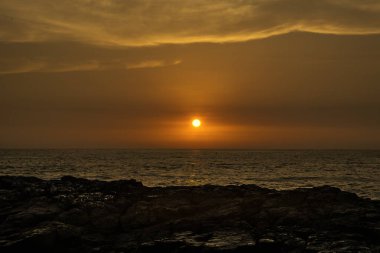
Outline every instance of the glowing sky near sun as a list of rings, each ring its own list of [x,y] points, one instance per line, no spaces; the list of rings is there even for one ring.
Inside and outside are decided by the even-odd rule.
[[[378,1],[346,0],[342,1],[326,0],[249,0],[245,1],[177,0],[162,1],[144,0],[120,1],[116,0],[96,1],[82,0],[54,1],[0,0],[0,148],[45,147],[100,147],[235,148],[380,148],[380,6]],[[199,116],[202,125],[196,129],[191,122]]]

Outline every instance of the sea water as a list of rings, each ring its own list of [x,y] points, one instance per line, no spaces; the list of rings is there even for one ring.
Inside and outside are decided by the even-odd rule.
[[[13,175],[34,176],[45,179],[55,179],[65,175],[102,180],[114,180],[134,178],[147,186],[198,185],[210,184],[223,185],[255,184],[264,187],[278,189],[290,189],[300,187],[309,187],[325,185],[335,186],[362,196],[380,200],[380,151],[372,150],[368,151],[360,150],[172,150],[152,149],[142,150],[120,149],[94,150],[90,149],[70,150],[55,150],[0,150],[0,175]]]

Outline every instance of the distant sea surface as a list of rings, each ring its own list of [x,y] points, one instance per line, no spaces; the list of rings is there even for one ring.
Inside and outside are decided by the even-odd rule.
[[[278,189],[290,189],[300,187],[309,187],[325,185],[335,186],[348,191],[354,192],[361,196],[380,200],[380,151],[326,150],[291,150],[287,151],[232,150],[131,150],[111,149],[109,150],[0,150],[0,175],[13,175],[34,176],[45,179],[55,179],[65,175],[102,180],[135,179],[141,181],[147,186],[197,185],[210,184],[223,185],[254,184],[264,187]]]

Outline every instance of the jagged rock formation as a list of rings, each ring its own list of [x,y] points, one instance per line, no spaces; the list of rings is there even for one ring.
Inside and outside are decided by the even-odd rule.
[[[67,176],[60,179],[47,181],[31,177],[22,177],[2,176],[0,180],[0,252],[24,252],[32,250],[38,252],[224,252],[380,252],[380,202],[361,198],[352,193],[345,192],[333,187],[325,186],[308,189],[298,189],[286,191],[279,191],[262,188],[254,185],[228,186],[166,187],[146,187],[134,180],[124,180],[108,182],[88,180]]]

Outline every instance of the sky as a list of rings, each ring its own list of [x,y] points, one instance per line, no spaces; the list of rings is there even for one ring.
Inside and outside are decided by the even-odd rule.
[[[315,148],[380,149],[380,0],[219,0],[63,0],[59,1],[37,0],[0,0],[0,148],[219,148],[292,149]],[[193,118],[200,118],[202,126],[195,129],[190,125]]]

